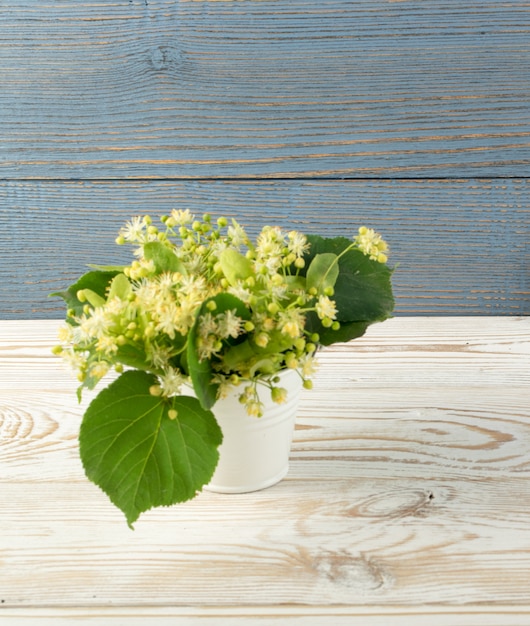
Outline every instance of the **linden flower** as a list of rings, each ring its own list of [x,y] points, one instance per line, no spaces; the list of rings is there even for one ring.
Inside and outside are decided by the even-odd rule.
[[[118,346],[116,342],[116,338],[112,336],[108,335],[104,335],[99,338],[96,346],[96,350],[103,353],[108,356],[112,356],[114,354],[118,351]]]
[[[108,372],[110,368],[108,363],[104,361],[99,361],[92,364],[90,368],[90,375],[94,378],[100,379],[104,377]]]
[[[249,289],[243,285],[242,281],[238,281],[235,285],[229,287],[227,292],[233,295],[240,299],[243,303],[248,304],[250,303],[251,293]]]
[[[281,311],[279,315],[279,326],[282,333],[290,337],[295,338],[299,337],[303,331],[305,323],[305,319],[303,315],[300,311],[293,309]]]
[[[58,331],[58,338],[61,343],[71,343],[74,339],[74,335],[72,327],[70,324],[65,324],[60,327]]]
[[[228,227],[227,233],[231,243],[234,247],[238,248],[243,245],[247,244],[248,240],[248,237],[245,231],[237,222],[238,221],[232,220],[232,225]]]
[[[172,225],[182,226],[186,226],[194,221],[195,217],[190,211],[189,209],[183,210],[172,209],[171,214]]]
[[[232,337],[233,338],[237,338],[241,331],[241,318],[236,315],[235,309],[233,310],[229,310],[218,316],[218,325],[219,335],[224,338]]]
[[[87,364],[86,356],[76,351],[72,348],[66,349],[61,352],[61,356],[69,368],[75,371],[81,371],[86,368]]]
[[[284,246],[284,238],[281,229],[278,227],[265,226],[259,235],[256,242],[256,251],[258,255],[264,257],[281,256]]]
[[[119,235],[126,241],[132,243],[141,243],[145,241],[145,229],[148,225],[146,218],[137,216],[131,219],[119,232]]]
[[[108,314],[104,307],[98,307],[92,311],[90,317],[83,318],[80,325],[80,329],[86,338],[99,338],[108,333],[109,330],[113,323],[112,319]]]
[[[289,252],[293,253],[298,257],[302,257],[309,249],[309,245],[307,239],[305,235],[299,232],[295,231],[290,231],[288,234],[288,244],[287,244]]]
[[[316,359],[312,356],[308,354],[301,357],[299,361],[300,370],[304,378],[310,378],[316,373],[317,369],[317,363]]]
[[[164,333],[173,339],[175,338],[175,332],[177,329],[178,308],[175,302],[169,301],[159,305],[154,313],[153,317],[157,320],[156,330]]]
[[[173,352],[170,348],[162,346],[155,344],[151,344],[148,352],[147,356],[150,362],[157,368],[167,368],[169,359],[173,356]]]
[[[160,376],[162,395],[166,397],[177,395],[181,392],[181,387],[189,380],[174,368],[168,367],[162,376]]]
[[[316,312],[320,319],[328,318],[331,319],[335,319],[337,312],[336,306],[334,301],[327,296],[320,296],[315,306]]]
[[[388,246],[381,236],[372,229],[364,227],[360,227],[358,231],[358,235],[354,238],[354,242],[360,250],[372,260],[384,263],[388,260],[387,254]]]

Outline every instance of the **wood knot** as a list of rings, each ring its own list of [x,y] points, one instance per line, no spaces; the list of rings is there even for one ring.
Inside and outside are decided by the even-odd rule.
[[[150,61],[153,68],[157,71],[164,71],[180,67],[182,60],[182,53],[177,48],[169,46],[159,46],[151,50],[150,55]]]
[[[347,514],[350,516],[370,518],[382,518],[389,519],[406,517],[410,516],[423,517],[429,513],[435,499],[435,495],[432,491],[420,489],[400,489],[386,492],[372,496],[355,505],[348,508]]]
[[[364,555],[354,556],[346,552],[320,554],[313,558],[313,568],[318,574],[320,578],[326,580],[335,586],[344,587],[358,591],[373,591],[388,587],[391,582],[392,578],[382,565]]]

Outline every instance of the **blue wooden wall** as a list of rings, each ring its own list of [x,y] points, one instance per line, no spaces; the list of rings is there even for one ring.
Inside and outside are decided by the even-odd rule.
[[[89,262],[111,263],[124,261],[123,250],[113,245],[117,230],[130,216],[144,213],[163,214],[175,206],[237,217],[254,233],[266,222],[329,235],[353,233],[362,223],[380,230],[391,245],[398,314],[487,314],[518,315],[530,313],[530,4],[521,0],[110,0],[96,3],[86,0],[11,0],[0,7],[0,319],[61,317],[63,305],[46,297],[75,279]]]

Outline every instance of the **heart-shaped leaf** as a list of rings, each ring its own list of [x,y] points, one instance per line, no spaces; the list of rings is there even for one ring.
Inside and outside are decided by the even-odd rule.
[[[222,434],[213,414],[203,409],[196,398],[181,396],[166,399],[150,395],[149,388],[158,381],[155,376],[142,371],[127,371],[98,394],[85,412],[79,435],[80,454],[87,477],[100,487],[115,505],[123,511],[131,528],[141,513],[157,506],[168,506],[191,499],[210,481],[218,461],[218,448],[222,440]]]
[[[330,252],[339,255],[339,273],[334,287],[335,291],[333,298],[338,310],[337,319],[342,322],[366,321],[371,322],[380,321],[389,317],[394,307],[394,302],[391,283],[392,270],[385,264],[372,260],[358,249],[354,248],[344,252],[350,247],[352,242],[345,237],[327,238],[311,235],[307,237],[311,244],[311,250],[306,262],[319,255]]]

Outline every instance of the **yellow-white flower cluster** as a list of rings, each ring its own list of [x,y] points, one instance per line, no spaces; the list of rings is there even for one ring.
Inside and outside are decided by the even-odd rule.
[[[388,259],[388,244],[382,239],[381,235],[373,230],[363,226],[358,229],[358,234],[354,240],[355,243],[360,250],[372,260],[382,263],[386,263]]]
[[[305,234],[270,226],[265,226],[253,244],[240,224],[220,217],[215,224],[207,214],[200,221],[188,210],[174,210],[162,219],[165,230],[156,227],[149,216],[133,218],[120,232],[116,242],[137,245],[136,258],[130,265],[113,271],[103,293],[81,288],[76,294],[78,307],[70,312],[69,322],[61,331],[60,339],[63,345],[57,349],[76,370],[83,385],[92,388],[113,366],[119,371],[128,366],[142,369],[157,375],[159,383],[152,387],[152,394],[169,397],[181,393],[182,385],[190,383],[189,356],[194,354],[199,362],[208,362],[220,396],[232,385],[242,385],[240,398],[251,415],[260,415],[262,410],[256,390],[257,381],[268,381],[275,402],[285,402],[285,391],[275,384],[275,375],[284,368],[297,369],[308,388],[314,368],[314,356],[320,336],[306,328],[308,315],[316,316],[324,328],[338,329],[337,308],[332,289],[305,288],[305,268],[310,246]],[[386,243],[371,230],[362,227],[353,243],[373,260],[385,262]]]

